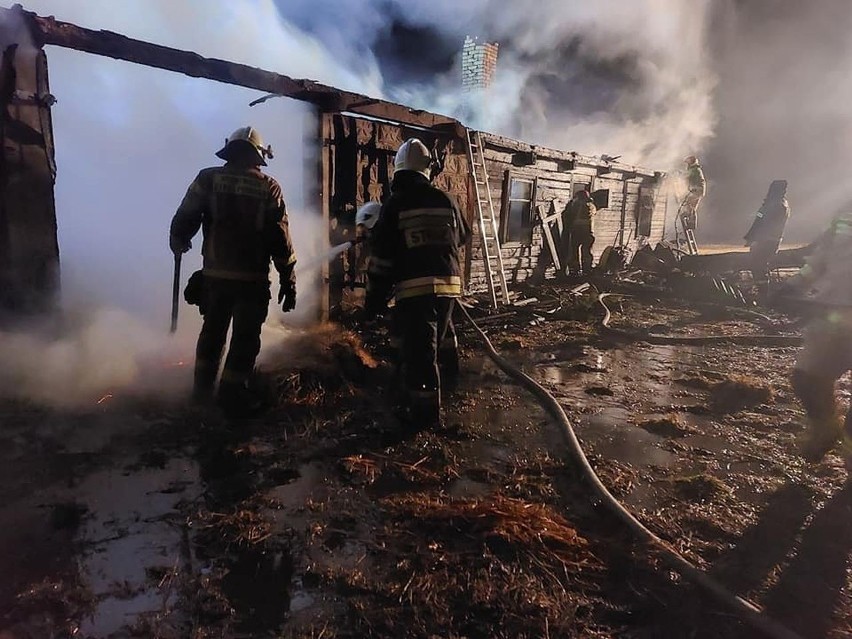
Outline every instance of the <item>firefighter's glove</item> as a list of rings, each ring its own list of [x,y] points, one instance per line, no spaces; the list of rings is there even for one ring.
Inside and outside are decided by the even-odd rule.
[[[378,295],[368,293],[365,302],[364,315],[366,320],[374,320],[378,315],[383,314],[387,307],[387,301],[382,297]]]
[[[170,235],[169,244],[170,244],[170,248],[175,255],[179,255],[188,252],[192,247],[191,241],[185,241],[181,239],[174,235]]]
[[[286,313],[291,311],[295,308],[296,302],[296,290],[294,285],[288,282],[289,283],[281,283],[278,294],[278,303],[281,305],[282,311]]]

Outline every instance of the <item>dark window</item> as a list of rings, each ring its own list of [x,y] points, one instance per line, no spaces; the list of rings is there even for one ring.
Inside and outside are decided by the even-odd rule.
[[[518,242],[524,244],[530,244],[532,240],[533,216],[533,208],[535,197],[536,183],[535,179],[519,178],[514,178],[507,172],[504,189],[503,205],[501,215],[502,242]]]
[[[639,196],[636,213],[636,237],[647,237],[651,235],[651,231],[654,208],[654,192],[653,188],[645,187],[640,187]]]

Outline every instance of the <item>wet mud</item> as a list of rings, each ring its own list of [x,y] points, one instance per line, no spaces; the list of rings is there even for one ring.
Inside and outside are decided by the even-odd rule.
[[[447,420],[441,430],[419,431],[400,423],[392,401],[396,382],[383,326],[355,326],[362,338],[335,328],[302,339],[260,379],[274,406],[262,419],[228,422],[217,413],[152,398],[144,402],[120,398],[74,413],[3,402],[0,529],[3,540],[0,637],[325,637],[755,637],[725,610],[660,567],[654,551],[637,544],[595,503],[565,448],[562,434],[529,396],[506,380],[462,327],[463,370],[458,389],[446,392]],[[852,630],[848,561],[852,543],[852,499],[841,460],[833,454],[816,466],[797,457],[795,439],[805,422],[787,381],[796,348],[737,345],[663,345],[612,340],[598,331],[599,308],[560,301],[556,313],[533,306],[511,317],[482,322],[499,349],[549,390],[565,408],[596,471],[613,493],[650,528],[691,561],[805,637],[846,637]],[[657,300],[624,299],[616,307],[615,323],[676,333],[795,331],[794,321],[782,316],[744,317]],[[850,382],[842,380],[840,397],[848,402]]]

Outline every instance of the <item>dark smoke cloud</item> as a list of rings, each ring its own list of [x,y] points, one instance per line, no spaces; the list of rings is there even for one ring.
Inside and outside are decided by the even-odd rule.
[[[676,171],[684,154],[701,154],[711,186],[702,217],[702,239],[736,242],[747,228],[772,179],[789,179],[793,213],[787,239],[808,241],[837,209],[851,200],[844,176],[852,153],[847,103],[852,92],[852,37],[852,7],[847,0],[724,0],[687,2],[660,0],[574,2],[567,0],[510,3],[496,0],[405,2],[401,0],[277,0],[283,17],[313,34],[337,54],[342,63],[380,71],[386,96],[466,118],[470,124],[531,141],[594,153],[624,154],[624,159]],[[473,114],[458,91],[458,59],[449,64],[467,33],[501,43],[498,84]]]
[[[397,100],[459,117],[470,125],[533,142],[591,153],[623,154],[626,159],[669,169],[687,152],[700,149],[712,133],[714,122],[711,99],[715,79],[706,56],[706,32],[710,2],[702,0],[686,3],[675,0],[598,1],[594,3],[559,0],[508,3],[496,0],[405,2],[401,0],[319,0],[319,5],[335,4],[353,20],[321,20],[307,0],[277,0],[280,11],[287,20],[311,32],[338,53],[342,61],[376,68],[382,75],[385,94]],[[496,84],[475,102],[460,92],[459,52],[466,34],[501,43]]]

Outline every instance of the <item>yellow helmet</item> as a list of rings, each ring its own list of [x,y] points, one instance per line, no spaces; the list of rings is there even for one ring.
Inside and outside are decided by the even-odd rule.
[[[410,138],[403,143],[399,148],[395,157],[394,164],[394,173],[405,170],[409,171],[413,171],[424,175],[427,179],[431,179],[431,173],[432,157],[430,152],[423,142],[416,138]]]
[[[235,130],[227,139],[223,148],[216,152],[216,156],[227,161],[231,159],[234,148],[244,145],[250,145],[256,153],[259,165],[266,166],[266,158],[272,159],[273,155],[271,146],[264,147],[262,139],[258,131],[249,125]]]

